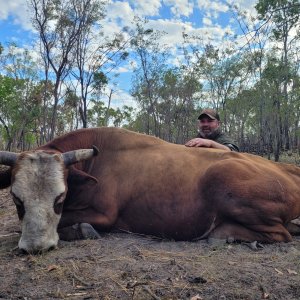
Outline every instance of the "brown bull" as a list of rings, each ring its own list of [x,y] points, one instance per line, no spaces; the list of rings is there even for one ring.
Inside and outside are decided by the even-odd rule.
[[[45,250],[56,246],[58,241],[57,227],[59,232],[76,223],[91,223],[99,232],[117,229],[181,240],[201,239],[210,237],[246,241],[277,242],[287,242],[293,240],[288,230],[290,221],[300,216],[300,168],[293,165],[275,163],[254,155],[203,148],[190,148],[165,142],[157,138],[117,128],[95,128],[78,130],[57,138],[36,150],[18,154],[7,152],[0,153],[0,163],[11,166],[9,170],[0,175],[0,189],[11,185],[11,192],[17,207],[19,217],[22,221],[22,233],[19,243],[19,247],[29,252]]]

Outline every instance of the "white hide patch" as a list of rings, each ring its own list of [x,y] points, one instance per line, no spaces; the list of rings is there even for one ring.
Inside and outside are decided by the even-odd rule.
[[[58,240],[57,227],[61,216],[54,213],[54,202],[57,197],[66,191],[64,180],[64,175],[63,164],[59,155],[55,154],[48,154],[41,151],[36,151],[31,153],[27,153],[25,157],[17,162],[18,168],[15,176],[15,180],[11,188],[12,193],[19,198],[24,205],[25,213],[22,223],[22,235],[19,244],[19,248],[29,251],[46,250],[51,247],[56,247]]]

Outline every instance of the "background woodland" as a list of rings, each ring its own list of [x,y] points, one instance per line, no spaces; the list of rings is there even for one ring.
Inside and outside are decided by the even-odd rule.
[[[83,127],[106,126],[116,126],[156,136],[168,141],[181,144],[197,134],[197,118],[202,108],[212,107],[218,110],[221,116],[223,130],[231,135],[238,143],[243,151],[266,155],[278,162],[283,152],[300,152],[300,50],[300,0],[259,0],[255,6],[259,19],[249,19],[235,6],[229,8],[238,23],[245,42],[240,43],[240,37],[228,34],[220,45],[213,43],[204,43],[202,36],[191,36],[183,31],[184,42],[179,47],[183,55],[177,60],[176,67],[169,62],[174,59],[169,48],[158,41],[164,32],[150,29],[146,20],[135,18],[134,29],[125,28],[114,36],[106,37],[101,30],[101,21],[105,15],[105,3],[98,0],[30,0],[28,4],[32,15],[32,23],[37,33],[35,51],[13,44],[0,43],[0,150],[23,151],[40,145],[63,133]],[[130,87],[131,94],[136,103],[135,107],[115,107],[112,102],[116,77],[111,74],[129,58],[136,63]]]

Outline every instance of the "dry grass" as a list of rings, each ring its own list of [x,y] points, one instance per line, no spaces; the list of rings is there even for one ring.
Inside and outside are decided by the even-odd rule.
[[[260,251],[254,251],[244,244],[230,244],[210,245],[206,241],[190,242],[176,242],[161,240],[130,234],[105,234],[100,240],[61,242],[58,249],[37,256],[21,255],[16,249],[18,237],[15,233],[19,228],[15,209],[11,201],[7,200],[1,209],[0,216],[0,281],[0,299],[125,299],[143,300],[152,299],[190,299],[194,300],[241,299],[265,299],[300,300],[300,239],[295,239],[292,243],[284,244],[265,245]],[[6,191],[2,191],[1,199],[9,197]]]

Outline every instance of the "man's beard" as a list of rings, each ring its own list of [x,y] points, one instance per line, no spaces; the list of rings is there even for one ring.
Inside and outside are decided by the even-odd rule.
[[[203,133],[200,129],[198,130],[199,134],[198,133],[199,137],[210,139],[212,139],[212,140],[218,136],[221,132],[220,128],[218,128],[209,133]]]

